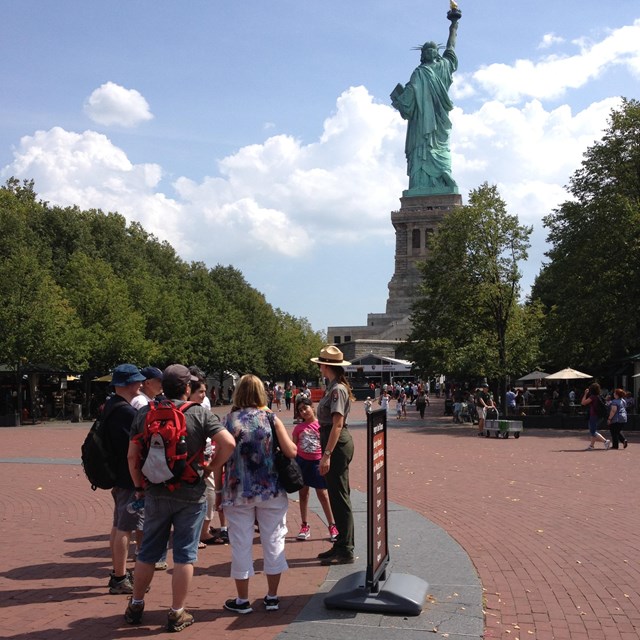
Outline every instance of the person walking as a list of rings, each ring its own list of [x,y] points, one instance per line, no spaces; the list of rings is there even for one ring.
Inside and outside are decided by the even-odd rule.
[[[247,614],[253,611],[249,598],[249,579],[255,575],[252,554],[255,522],[259,526],[264,562],[263,566],[267,581],[267,593],[263,600],[263,606],[268,611],[279,610],[278,589],[282,573],[288,569],[285,554],[286,518],[289,501],[286,492],[280,485],[275,464],[273,431],[275,430],[281,451],[290,459],[296,456],[297,448],[280,419],[267,409],[267,397],[264,383],[256,375],[246,374],[240,379],[234,392],[232,410],[225,419],[225,427],[233,437],[237,445],[224,470],[218,469],[215,476],[216,496],[216,507],[223,507],[228,523],[229,540],[231,547],[231,576],[235,581],[237,595],[224,602],[224,608],[238,614]]]
[[[379,399],[379,403],[380,407],[386,411],[388,413],[390,401],[390,396],[387,390],[385,389],[384,389]]]
[[[426,406],[428,401],[424,390],[420,390],[418,393],[415,404],[416,408],[419,412],[420,418],[424,419],[425,412]]]
[[[604,442],[605,449],[608,449],[611,443],[603,436],[598,432],[598,428],[604,421],[598,413],[599,407],[605,403],[600,396],[601,390],[599,383],[594,383],[585,389],[583,397],[580,405],[589,407],[588,423],[591,439],[590,445],[587,448],[587,450],[594,450],[596,441]]]
[[[478,431],[477,435],[480,436],[484,435],[484,428],[487,417],[487,409],[495,408],[492,398],[489,391],[489,386],[487,383],[483,383],[480,388],[476,391],[475,398],[476,407],[478,418]]]
[[[614,398],[610,404],[610,411],[607,422],[611,433],[611,449],[619,449],[619,443],[623,443],[623,448],[627,448],[628,442],[621,430],[623,425],[627,423],[626,393],[623,389],[619,388],[614,391]]]
[[[310,360],[319,365],[321,374],[328,382],[325,394],[318,404],[317,410],[323,454],[320,463],[320,474],[324,476],[326,481],[332,510],[338,532],[337,538],[330,549],[317,555],[323,565],[350,564],[354,563],[354,523],[352,507],[350,499],[349,466],[354,454],[353,440],[347,426],[347,422],[353,395],[345,376],[343,367],[352,364],[344,359],[342,351],[333,345],[327,345],[320,352],[319,357]]]
[[[293,396],[293,389],[291,384],[287,384],[285,391],[285,406],[288,412],[291,408],[291,404]]]

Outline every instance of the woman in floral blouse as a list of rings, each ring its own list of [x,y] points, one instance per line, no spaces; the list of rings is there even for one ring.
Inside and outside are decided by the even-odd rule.
[[[276,430],[281,449],[287,457],[294,458],[297,451],[282,422],[266,408],[267,400],[265,388],[261,380],[254,375],[245,375],[240,380],[234,392],[232,410],[225,419],[225,425],[236,440],[236,448],[225,466],[224,477],[216,478],[216,500],[217,506],[222,507],[227,518],[231,553],[231,577],[235,578],[237,597],[225,601],[224,608],[240,614],[250,613],[252,609],[249,599],[249,578],[254,575],[252,551],[255,521],[259,526],[268,591],[263,601],[266,610],[277,610],[280,604],[277,594],[281,573],[288,568],[284,551],[288,502],[287,492],[280,486],[274,464],[272,428]]]

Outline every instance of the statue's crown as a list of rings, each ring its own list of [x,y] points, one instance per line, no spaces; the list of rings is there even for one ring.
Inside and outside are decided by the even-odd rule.
[[[425,49],[433,48],[437,50],[444,49],[446,45],[440,44],[438,44],[433,41],[427,41],[429,42],[425,42],[423,45],[419,45],[411,48],[413,49],[411,50],[419,50],[421,51]]]

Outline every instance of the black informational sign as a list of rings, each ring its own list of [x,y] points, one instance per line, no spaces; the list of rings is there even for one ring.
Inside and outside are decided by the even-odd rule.
[[[368,533],[366,582],[369,589],[376,591],[379,580],[385,577],[385,572],[389,559],[388,545],[387,508],[387,458],[386,454],[387,442],[387,412],[384,408],[369,413],[367,417],[367,466],[368,472],[367,527]]]
[[[324,599],[325,605],[331,609],[340,609],[418,616],[422,612],[429,586],[427,582],[415,576],[399,573],[386,575],[389,560],[388,537],[387,448],[387,412],[383,408],[367,414],[367,571],[359,571],[342,577],[334,586]]]

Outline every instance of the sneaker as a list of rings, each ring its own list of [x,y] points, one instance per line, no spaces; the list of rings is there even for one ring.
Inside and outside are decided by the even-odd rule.
[[[299,540],[306,540],[310,538],[310,527],[307,523],[303,523],[300,529],[300,531],[296,538]]]
[[[160,561],[156,562],[154,567],[155,571],[163,571],[168,569],[168,563],[165,561]]]
[[[133,593],[133,583],[132,578],[128,573],[124,578],[118,580],[112,575],[109,581],[109,593],[114,595],[125,594],[129,595]]]
[[[337,539],[338,535],[338,531],[335,525],[336,524],[330,524],[328,528],[329,532],[330,541],[334,543]]]
[[[229,539],[228,530],[221,530],[219,533],[219,537],[220,541],[224,544],[229,544]]]
[[[605,440],[604,444],[605,450],[607,450],[609,449],[611,445],[611,441],[609,440]]]
[[[194,621],[193,616],[183,608],[179,613],[170,610],[168,614],[167,631],[172,632],[178,632],[191,625]]]
[[[279,598],[277,597],[272,598],[265,596],[263,603],[267,611],[275,611],[279,609]]]
[[[126,569],[125,574],[130,580],[133,584],[134,580],[134,571],[131,569]],[[115,576],[114,572],[112,569],[109,573],[110,581]]]
[[[141,622],[142,616],[144,609],[144,602],[140,604],[133,604],[130,597],[129,603],[125,612],[124,617],[126,622],[130,624],[138,624]]]
[[[224,608],[230,611],[240,614],[247,614],[252,612],[253,610],[249,602],[248,601],[244,603],[240,604],[237,603],[236,598],[231,598],[224,602]]]

